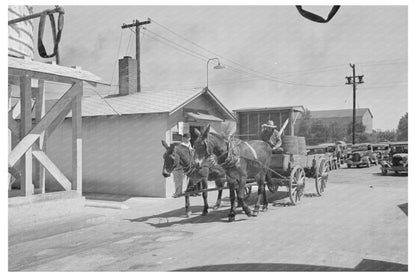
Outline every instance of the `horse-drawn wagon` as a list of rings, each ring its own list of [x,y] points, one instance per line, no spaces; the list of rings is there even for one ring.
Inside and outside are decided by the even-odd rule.
[[[316,193],[320,196],[325,190],[328,178],[329,170],[329,163],[324,154],[318,154],[313,152],[307,153],[303,137],[285,136],[287,137],[283,137],[283,153],[272,154],[272,157],[270,165],[271,181],[266,184],[270,192],[274,193],[277,192],[279,187],[283,186],[287,188],[291,204],[295,204],[300,201],[304,193],[306,182],[306,178],[314,178]],[[246,192],[250,193],[253,183],[249,183]],[[294,149],[295,141],[298,141],[298,147]]]

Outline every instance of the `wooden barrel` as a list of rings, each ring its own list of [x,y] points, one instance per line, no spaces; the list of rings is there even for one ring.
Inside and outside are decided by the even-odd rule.
[[[8,55],[16,57],[28,57],[33,59],[34,55],[34,38],[33,34],[34,30],[33,20],[28,20],[13,24],[8,26]],[[8,6],[8,20],[10,20],[33,14],[33,10],[31,6],[25,6],[22,5],[18,6]]]
[[[298,140],[296,136],[283,136],[282,139],[282,146],[284,153],[289,154],[299,154],[298,145]]]
[[[305,137],[303,137],[299,136],[298,138],[297,136],[298,144],[298,153],[301,155],[306,155],[307,151],[306,150],[306,142]]]

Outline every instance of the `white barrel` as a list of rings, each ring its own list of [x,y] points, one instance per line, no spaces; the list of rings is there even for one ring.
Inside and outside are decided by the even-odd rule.
[[[283,136],[282,139],[282,147],[285,154],[299,154],[298,147],[298,140],[296,136]]]
[[[302,155],[306,155],[307,151],[306,150],[306,142],[305,137],[298,136],[297,138],[298,142],[298,153]]]
[[[33,59],[34,55],[34,26],[33,20],[28,20],[13,24],[8,26],[8,55],[16,57],[28,57]],[[19,18],[33,14],[33,8],[30,6],[8,6],[8,20]]]

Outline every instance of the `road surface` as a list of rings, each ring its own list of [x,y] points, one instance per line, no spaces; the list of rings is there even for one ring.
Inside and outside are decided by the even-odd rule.
[[[62,217],[40,221],[35,224],[9,225],[9,271],[170,271],[174,270],[267,271],[300,271],[407,270],[408,258],[407,176],[381,176],[379,166],[369,168],[331,170],[327,189],[322,197],[316,196],[312,179],[307,180],[307,194],[297,206],[289,206],[283,187],[276,195],[269,194],[269,210],[256,217],[247,217],[239,208],[235,223],[229,223],[227,218],[229,206],[227,190],[224,194],[223,206],[217,210],[210,209],[208,216],[201,216],[203,199],[197,197],[191,198],[193,214],[190,218],[183,217],[183,198],[173,199],[147,198],[113,198],[112,206],[123,205],[129,209],[114,209],[99,207],[87,207],[81,212]],[[215,204],[216,192],[209,194],[210,205]],[[256,193],[248,200],[253,208]]]

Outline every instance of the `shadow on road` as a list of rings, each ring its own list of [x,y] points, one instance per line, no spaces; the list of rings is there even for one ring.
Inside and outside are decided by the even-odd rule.
[[[132,222],[145,222],[150,225],[157,228],[164,228],[172,226],[176,224],[193,224],[213,222],[221,222],[228,223],[228,217],[230,205],[229,197],[222,198],[222,204],[220,208],[216,210],[209,209],[208,215],[202,217],[203,205],[195,205],[191,206],[192,215],[189,218],[185,216],[185,211],[184,207],[161,213],[149,216],[140,217],[131,219],[126,219]],[[285,199],[288,193],[279,191],[275,193],[267,192],[269,204],[275,207],[286,206],[292,206],[289,201]],[[237,208],[236,213],[235,222],[247,220],[249,218],[243,213],[241,208]],[[254,192],[246,201],[247,204],[252,207],[257,202],[257,193]],[[202,202],[201,198],[198,200]]]
[[[338,271],[391,271],[395,272],[400,271],[408,271],[408,266],[403,264],[393,263],[375,260],[363,259],[355,268],[351,269],[352,268],[333,267],[312,265],[298,264],[265,263],[256,263],[234,264],[228,264],[212,265],[196,267],[181,269],[173,270],[176,271],[249,271],[297,271],[325,271],[329,272]]]
[[[378,173],[373,173],[374,176],[390,177],[408,177],[408,174],[406,173],[397,173],[399,174],[393,173],[391,172],[386,175],[382,175],[382,173],[380,172],[376,172]]]
[[[174,225],[193,224],[213,222],[224,222],[228,223],[228,217],[229,209],[223,209],[214,210],[210,209],[208,214],[206,216],[202,216],[203,205],[198,206],[191,206],[192,214],[189,218],[185,216],[185,212],[184,208],[180,208],[166,212],[154,215],[141,217],[132,219],[126,219],[133,223],[136,222],[145,222],[150,225],[157,228],[164,228],[169,227]],[[246,220],[247,216],[241,212],[241,209],[237,211],[235,222]],[[221,206],[224,208],[225,206]]]

